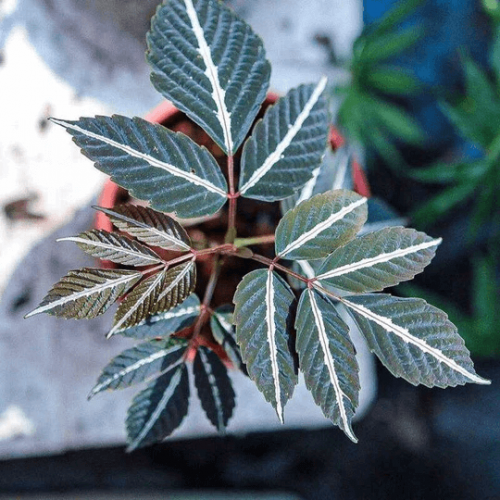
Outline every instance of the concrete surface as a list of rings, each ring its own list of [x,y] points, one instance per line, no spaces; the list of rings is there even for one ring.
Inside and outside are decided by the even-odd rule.
[[[0,0],[0,99],[1,119],[0,162],[0,293],[5,290],[0,305],[0,431],[0,458],[58,452],[63,450],[123,443],[125,413],[135,389],[100,396],[87,403],[86,396],[106,362],[132,343],[125,339],[103,340],[112,316],[89,321],[66,321],[43,315],[25,321],[21,317],[38,303],[52,285],[70,269],[94,264],[69,243],[55,243],[56,237],[75,235],[91,226],[93,214],[87,207],[97,194],[104,179],[79,152],[64,131],[46,122],[48,115],[70,119],[85,115],[120,113],[141,116],[162,99],[149,84],[148,69],[144,61],[144,35],[153,6],[151,1]],[[313,81],[325,72],[333,78],[344,77],[330,68],[328,52],[314,40],[319,35],[331,38],[339,54],[347,54],[352,41],[361,28],[361,1],[351,2],[313,0],[303,5],[299,2],[232,1],[236,9],[253,23],[255,30],[263,36],[271,61],[275,64],[272,79],[273,87],[281,92],[303,81]],[[233,374],[239,403],[228,431],[236,433],[281,428],[273,411],[247,378]],[[302,383],[285,411],[288,427],[329,426]],[[188,415],[176,437],[191,437],[214,433],[194,397]],[[367,409],[374,392],[373,365],[369,357],[362,374],[361,414]]]

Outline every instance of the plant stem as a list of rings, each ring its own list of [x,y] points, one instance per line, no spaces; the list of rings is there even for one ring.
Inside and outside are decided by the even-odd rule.
[[[271,235],[266,235],[254,237],[244,238],[236,238],[234,241],[234,245],[238,248],[251,245],[268,244],[274,243],[275,239],[275,234],[269,234]]]
[[[229,195],[228,226],[225,239],[226,243],[233,243],[236,237],[236,216],[237,200],[238,196],[235,192],[234,165],[234,156],[230,154],[227,159],[227,163],[229,184]]]
[[[165,264],[166,268],[171,267],[171,266],[193,258],[193,252],[189,252],[182,255],[171,260],[165,262]]]
[[[195,255],[197,257],[201,255],[217,254],[221,254],[223,253],[228,254],[232,254],[236,253],[236,248],[234,244],[230,243],[224,243],[226,244],[219,245],[209,248],[204,249],[199,251],[192,250],[191,255]]]
[[[209,305],[211,301],[220,273],[222,265],[222,260],[219,255],[214,258],[213,267],[205,292],[201,306],[201,310],[194,327],[193,334],[190,341],[191,345],[195,344],[199,335],[200,335],[201,329],[206,320],[207,314],[210,316],[210,309]]]
[[[165,268],[167,263],[157,264],[156,266],[147,268],[141,271],[140,272],[144,275],[148,274],[149,273],[155,272],[160,269]]]
[[[297,273],[286,267],[278,263],[273,260],[263,256],[254,253],[251,259],[264,264],[272,268],[276,268],[305,283],[309,286],[313,283],[314,279],[310,279]]]

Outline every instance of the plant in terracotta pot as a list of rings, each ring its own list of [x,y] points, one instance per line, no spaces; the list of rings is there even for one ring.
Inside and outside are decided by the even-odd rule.
[[[141,119],[118,116],[52,121],[66,128],[85,155],[135,198],[150,203],[146,206],[128,204],[96,209],[107,215],[118,231],[91,230],[69,238],[90,254],[122,265],[116,269],[81,269],[68,272],[28,316],[43,312],[76,319],[96,317],[119,300],[109,336],[124,335],[141,341],[136,347],[126,350],[105,367],[90,395],[143,382],[148,385],[133,400],[126,422],[130,450],[162,440],[178,427],[188,410],[190,371],[207,418],[221,431],[227,426],[236,403],[227,368],[228,362],[247,373],[283,422],[285,405],[292,395],[301,370],[315,401],[327,417],[356,442],[351,423],[359,399],[358,366],[348,327],[340,314],[350,314],[366,338],[370,348],[393,374],[415,384],[443,387],[473,382],[490,383],[476,374],[464,343],[446,314],[419,299],[402,299],[378,292],[415,276],[430,262],[440,241],[415,230],[395,226],[359,236],[367,217],[367,197],[345,189],[332,190],[331,172],[323,160],[329,135],[325,79],[290,90],[254,124],[268,91],[270,68],[260,38],[228,8],[216,0],[167,0],[156,10],[148,40],[153,85],[210,137],[217,147],[210,151],[184,134]],[[196,219],[196,225],[185,226],[185,220]]]

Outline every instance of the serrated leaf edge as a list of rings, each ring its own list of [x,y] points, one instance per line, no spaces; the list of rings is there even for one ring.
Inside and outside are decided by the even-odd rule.
[[[94,206],[94,208],[104,213],[110,217],[113,217],[118,219],[129,223],[134,226],[149,230],[152,233],[157,235],[178,246],[187,251],[191,250],[191,247],[183,241],[167,233],[147,224],[117,212],[113,210],[102,207]],[[155,245],[161,247],[159,248],[164,248],[160,245]],[[160,213],[162,216],[166,214]],[[182,226],[180,226],[183,230]]]
[[[315,88],[311,96],[302,110],[297,117],[294,123],[290,125],[288,131],[272,153],[271,152],[262,165],[254,172],[250,178],[240,189],[240,193],[243,195],[257,183],[282,157],[285,150],[291,143],[293,139],[300,130],[304,122],[310,114],[312,109],[320,97],[326,86],[327,78],[323,76]]]
[[[78,299],[99,293],[108,288],[113,288],[118,286],[121,284],[136,280],[142,276],[141,272],[140,273],[128,274],[118,279],[112,281],[108,281],[98,286],[86,289],[82,291],[64,297],[58,300],[37,308],[23,317],[26,319],[34,315],[48,311],[66,303],[78,300]]]
[[[367,197],[363,197],[358,200],[350,204],[329,216],[327,219],[317,224],[307,232],[303,233],[295,240],[289,243],[278,255],[278,257],[282,258],[292,251],[296,250],[315,238],[321,233],[353,211],[360,206],[367,202]]]
[[[414,345],[423,352],[432,356],[439,362],[441,362],[470,380],[472,382],[489,386],[492,382],[488,380],[471,373],[459,365],[453,360],[444,355],[440,350],[432,347],[424,340],[413,336],[407,328],[394,324],[390,318],[378,315],[363,305],[356,304],[344,298],[338,297],[339,301],[349,308],[380,326],[385,330],[398,336],[405,343]]]
[[[307,289],[315,322],[318,329],[318,335],[324,358],[325,363],[327,367],[331,382],[335,392],[340,414],[343,424],[343,430],[354,443],[358,443],[358,440],[354,434],[346,412],[344,401],[344,397],[348,398],[342,390],[335,367],[335,362],[329,349],[328,338],[325,327],[322,314],[317,304],[313,290]]]
[[[281,394],[279,380],[279,368],[277,359],[276,338],[276,326],[274,320],[275,313],[274,296],[273,271],[269,269],[266,284],[266,320],[268,336],[267,336],[270,352],[271,364],[274,382],[276,401],[276,412],[281,423],[284,423],[283,410],[283,406],[281,400]]]
[[[205,370],[213,396],[216,408],[217,416],[217,430],[222,433],[225,429],[223,414],[223,407],[222,400],[220,394],[219,387],[217,386],[217,382],[212,370],[212,367],[202,346],[198,349],[197,354],[199,355],[202,362],[203,368]]]
[[[51,117],[51,121],[65,128],[70,129],[114,147],[132,156],[145,161],[151,166],[167,172],[175,176],[180,177],[195,185],[200,186],[211,192],[215,193],[224,198],[228,195],[226,192],[208,181],[197,176],[189,172],[184,171],[171,164],[162,161],[149,155],[136,150],[127,145],[115,141],[105,136],[97,134],[72,123],[57,119]]]
[[[312,172],[312,176],[310,180],[306,183],[300,192],[299,197],[295,203],[295,206],[302,202],[310,198],[312,195],[321,170],[321,165]]]
[[[165,408],[168,402],[173,395],[179,384],[183,375],[183,371],[181,367],[186,365],[183,363],[174,368],[176,372],[172,377],[169,384],[157,406],[137,437],[131,442],[127,448],[127,451],[131,451],[138,447],[138,446],[151,429],[158,419],[161,413]]]
[[[105,381],[95,385],[90,392],[87,399],[93,398],[92,397],[105,389],[116,380],[126,375],[131,372],[136,370],[145,365],[153,362],[177,350],[185,349],[187,346],[179,345],[174,348],[169,348],[163,349],[139,360],[120,371],[107,378]],[[151,380],[151,378],[155,378],[160,375],[171,369],[175,369],[179,364],[184,363],[182,359],[176,361],[163,370],[145,380],[146,381]]]
[[[316,279],[319,281],[339,276],[365,268],[371,267],[377,264],[383,263],[401,257],[429,248],[440,245],[442,241],[442,238],[437,238],[429,241],[399,249],[392,252],[383,252],[374,257],[362,259],[354,263],[339,267],[317,276]]]
[[[156,274],[155,278],[139,299],[135,303],[124,315],[113,327],[107,335],[107,339],[114,335],[127,320],[137,309],[152,292],[159,282],[163,279],[166,274],[166,269]]]
[[[156,314],[130,327],[125,328],[117,331],[114,333],[120,333],[124,332],[129,329],[143,326],[145,324],[149,321],[151,324],[166,321],[175,318],[189,315],[195,313],[199,313],[201,309],[199,305],[195,306],[186,307],[175,312],[171,311]]]
[[[193,30],[199,46],[198,51],[202,58],[206,67],[205,74],[211,83],[212,89],[212,97],[217,107],[217,115],[220,124],[223,131],[226,148],[230,154],[233,150],[233,141],[231,133],[231,113],[229,113],[225,103],[225,91],[220,84],[218,74],[217,67],[213,61],[210,49],[205,38],[203,29],[200,24],[197,13],[192,0],[184,0],[186,11],[190,20]]]
[[[194,255],[193,258],[185,267],[173,281],[168,285],[166,289],[162,291],[157,300],[159,301],[165,297],[186,275],[187,274],[191,272],[194,265],[195,259]]]
[[[160,257],[153,251],[146,247],[144,247],[155,255],[150,255],[150,254],[132,250],[122,247],[104,243],[102,241],[98,241],[90,239],[83,238],[80,236],[73,237],[68,237],[60,238],[56,240],[57,242],[68,241],[74,242],[94,247],[102,248],[112,250],[134,257],[140,258],[149,261],[149,263],[139,264],[135,264],[139,266],[157,263],[160,263],[161,261]],[[135,242],[136,245],[143,246],[136,242]],[[108,234],[114,234],[113,232]]]

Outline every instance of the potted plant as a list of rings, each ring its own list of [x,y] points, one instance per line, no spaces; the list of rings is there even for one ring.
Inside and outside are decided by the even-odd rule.
[[[227,426],[236,402],[222,354],[249,375],[283,422],[285,404],[291,398],[300,370],[311,393],[326,416],[356,442],[351,423],[358,401],[359,381],[355,352],[343,314],[350,315],[363,333],[371,350],[393,374],[415,384],[443,387],[473,382],[490,383],[477,375],[461,337],[445,313],[419,299],[401,299],[379,291],[412,278],[430,262],[441,240],[404,227],[391,227],[358,236],[367,218],[367,197],[345,189],[331,190],[330,172],[322,162],[328,138],[328,115],[325,95],[326,79],[290,90],[253,125],[268,91],[270,68],[260,38],[226,6],[215,0],[167,0],[157,9],[148,38],[152,84],[209,135],[222,154],[222,168],[214,154],[185,135],[139,118],[116,116],[52,121],[66,128],[86,156],[137,199],[149,202],[149,206],[129,205],[97,209],[107,215],[119,231],[92,230],[70,238],[89,254],[126,266],[118,269],[83,269],[71,271],[56,284],[30,316],[43,312],[69,318],[91,318],[105,312],[116,300],[120,301],[109,336],[126,335],[142,342],[113,359],[100,376],[90,395],[146,381],[147,387],[134,398],[127,417],[129,450],[162,440],[178,427],[188,410],[190,370],[206,416],[221,431]],[[185,228],[178,220],[203,218],[197,227]],[[222,275],[226,278],[224,287],[217,286]]]

